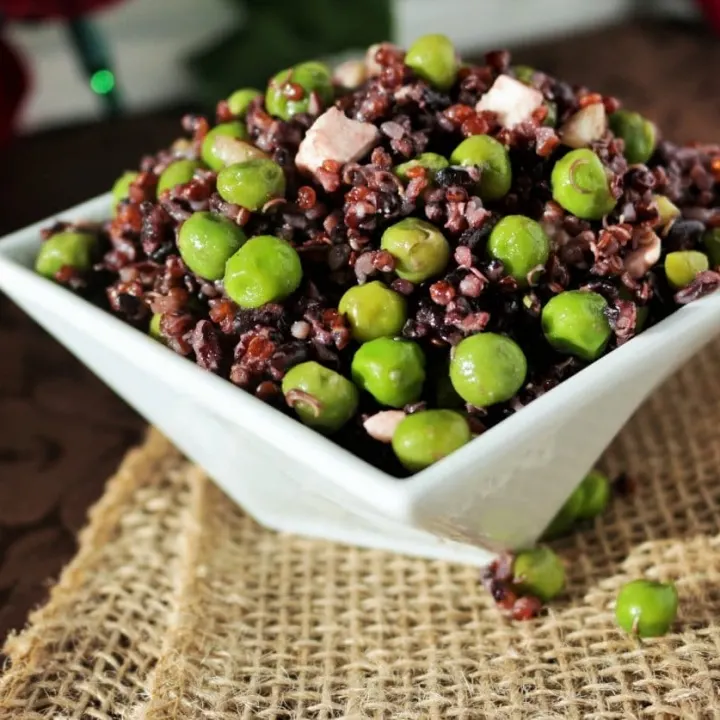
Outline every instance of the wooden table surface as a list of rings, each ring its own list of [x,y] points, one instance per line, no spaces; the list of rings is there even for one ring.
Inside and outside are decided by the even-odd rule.
[[[104,483],[126,450],[140,438],[145,423],[86,369],[4,297],[0,297],[0,638],[24,625],[29,610],[43,600],[50,582],[74,552],[76,532],[82,527],[88,507],[101,495]],[[682,141],[720,139],[720,40],[699,29],[636,22],[621,27],[559,40],[516,53],[516,59],[620,98],[657,121],[668,137]],[[178,135],[181,110],[171,111],[58,130],[20,139],[0,156],[0,236],[104,192],[125,167],[134,167],[141,154],[168,144]]]

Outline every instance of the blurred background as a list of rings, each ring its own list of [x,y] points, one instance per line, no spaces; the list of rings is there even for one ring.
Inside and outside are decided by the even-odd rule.
[[[0,237],[108,190],[123,170],[136,167],[141,156],[170,144],[180,133],[180,116],[187,110],[212,110],[214,103],[242,85],[264,86],[268,77],[282,67],[314,56],[332,60],[352,55],[373,42],[390,39],[404,46],[421,33],[442,32],[450,36],[466,59],[481,59],[486,50],[511,47],[516,62],[526,63],[602,93],[614,95],[657,122],[666,137],[679,141],[720,141],[720,0],[0,0]],[[140,438],[144,424],[127,406],[7,300],[0,295],[0,642],[8,630],[23,627],[29,609],[45,597],[48,576],[54,576],[74,552],[74,535],[84,523],[87,507],[100,496],[105,481],[129,446]]]

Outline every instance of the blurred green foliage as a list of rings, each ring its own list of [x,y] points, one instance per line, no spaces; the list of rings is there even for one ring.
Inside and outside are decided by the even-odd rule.
[[[361,49],[373,43],[390,39],[393,33],[392,0],[226,0],[238,5],[245,20],[240,28],[230,31],[225,38],[188,59],[188,67],[198,82],[203,101],[211,105],[240,87],[249,86],[265,87],[268,80],[278,71],[301,61],[320,58],[353,49]]]

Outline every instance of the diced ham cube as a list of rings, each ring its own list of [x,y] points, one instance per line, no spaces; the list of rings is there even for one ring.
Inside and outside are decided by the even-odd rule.
[[[365,420],[364,427],[367,433],[373,438],[384,443],[391,443],[396,428],[406,415],[402,410],[388,410],[376,413]]]
[[[300,170],[310,173],[316,172],[326,160],[333,160],[343,164],[360,159],[374,147],[380,138],[379,130],[372,124],[349,119],[339,110],[333,107],[328,110],[314,122],[301,143],[296,158],[296,164]]]
[[[660,238],[656,233],[649,231],[641,240],[642,244],[636,249],[629,253],[624,260],[624,266],[625,270],[632,278],[637,279],[642,278],[660,259],[662,252],[662,243]]]
[[[584,148],[603,137],[608,129],[608,122],[606,112],[603,103],[593,103],[581,109],[569,118],[560,129],[560,136],[563,144],[574,149]]]
[[[501,125],[506,128],[511,128],[530,119],[534,111],[543,104],[543,94],[535,88],[530,87],[507,75],[500,75],[489,90],[482,97],[476,106],[476,111],[490,111],[496,114]]]
[[[368,72],[364,61],[360,60],[348,60],[338,65],[335,69],[333,75],[333,80],[341,86],[347,89],[357,89],[367,78]]]

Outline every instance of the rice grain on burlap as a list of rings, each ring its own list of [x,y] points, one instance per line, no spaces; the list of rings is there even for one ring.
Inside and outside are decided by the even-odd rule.
[[[81,533],[79,552],[62,574],[46,606],[32,614],[28,630],[7,640],[5,651],[11,662],[0,683],[0,717],[27,720],[85,718],[101,720],[124,717],[127,709],[138,701],[146,689],[147,678],[156,661],[176,595],[173,584],[177,576],[178,536],[184,524],[188,495],[188,463],[158,432],[151,431],[144,445],[128,455],[116,475],[109,482],[104,496],[92,510],[88,527]]]
[[[259,527],[208,481],[197,485],[192,504],[196,526],[188,545],[175,625],[170,628],[147,703],[137,708],[135,717],[156,720],[171,718],[293,718],[623,718],[653,717],[720,718],[720,382],[716,368],[720,343],[716,343],[661,389],[620,435],[604,461],[610,472],[627,471],[638,483],[634,496],[616,500],[611,511],[592,528],[557,545],[568,563],[569,591],[541,620],[514,624],[504,622],[479,584],[477,569],[438,562],[430,562],[277,534]],[[674,632],[665,638],[639,643],[615,629],[611,607],[619,586],[629,578],[643,577],[676,580],[681,597],[681,614]]]

